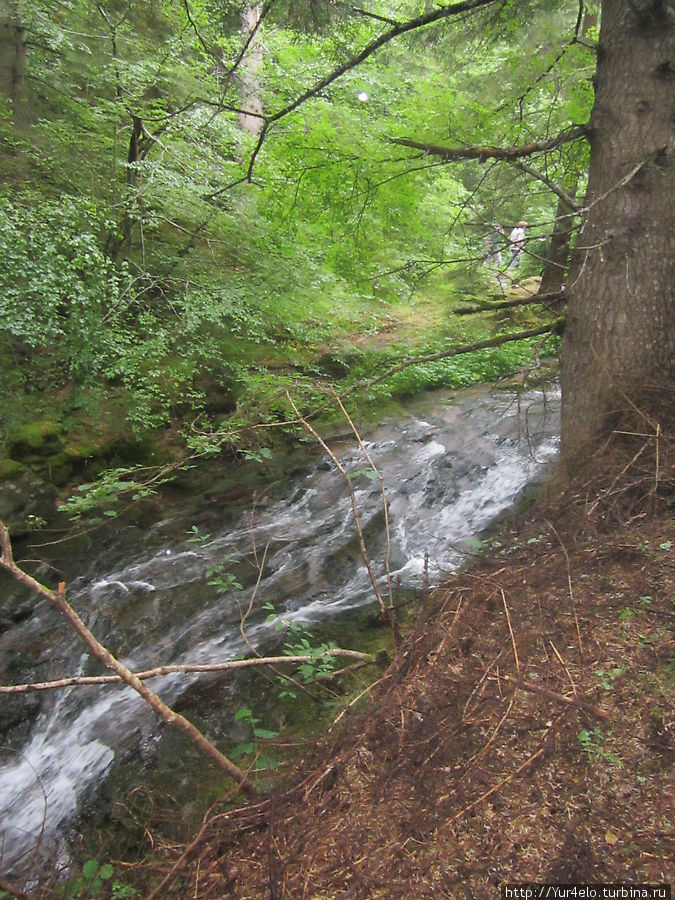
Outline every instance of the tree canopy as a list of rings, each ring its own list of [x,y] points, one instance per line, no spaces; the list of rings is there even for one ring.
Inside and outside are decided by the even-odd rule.
[[[565,235],[559,270],[585,214],[599,212],[600,200],[581,202],[600,115],[591,115],[598,43],[599,4],[561,0],[468,0],[432,8],[382,2],[366,9],[314,2],[307,8],[271,2],[254,7],[232,3],[102,0],[98,2],[10,2],[0,33],[0,137],[2,141],[0,235],[5,263],[0,274],[0,344],[5,398],[55,385],[122,386],[133,398],[126,414],[137,427],[151,426],[178,412],[204,409],[206,382],[239,403],[255,367],[281,346],[330,343],[331,334],[348,327],[354,311],[415,297],[422,284],[455,294],[484,292],[483,241],[494,220],[509,229],[525,216],[529,223],[523,272],[540,274],[554,222]],[[658,20],[663,34],[671,35],[672,18],[658,3],[639,3],[637,31]],[[260,127],[242,128],[241,114],[249,112]],[[667,91],[671,70],[661,61],[661,78]],[[670,179],[670,149],[663,147],[664,171]],[[634,166],[644,161],[636,132]],[[619,165],[616,184],[630,173]]]

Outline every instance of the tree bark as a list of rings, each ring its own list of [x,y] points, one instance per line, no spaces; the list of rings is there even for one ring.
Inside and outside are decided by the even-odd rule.
[[[579,471],[617,426],[628,408],[636,408],[656,423],[672,412],[670,390],[675,366],[673,282],[674,188],[673,162],[674,78],[672,61],[674,14],[663,0],[607,0],[603,3],[595,87],[596,95],[589,128],[591,152],[584,221],[567,279],[568,313],[562,351],[562,462],[569,475]]]
[[[562,291],[564,285],[569,262],[570,248],[575,222],[569,202],[563,197],[559,197],[553,229],[544,264],[539,290],[539,294],[546,294]],[[575,184],[566,186],[571,198],[574,199],[576,192],[576,177]]]
[[[251,35],[249,49],[241,64],[241,101],[243,110],[238,117],[238,128],[256,139],[260,135],[264,125],[263,108],[261,97],[260,72],[262,64],[262,45],[258,31],[261,13],[261,6],[257,3],[246,3],[242,11],[242,33],[245,40]]]
[[[27,126],[28,116],[25,82],[27,59],[25,30],[14,3],[9,3],[5,14],[0,19],[0,92],[11,100],[14,127],[17,131],[21,131]]]

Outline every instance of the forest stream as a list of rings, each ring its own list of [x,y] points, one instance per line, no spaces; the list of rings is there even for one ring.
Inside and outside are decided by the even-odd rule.
[[[166,663],[223,662],[246,650],[240,629],[242,613],[255,591],[252,613],[246,620],[247,639],[261,651],[278,642],[278,619],[315,626],[330,623],[338,643],[359,650],[348,624],[375,600],[357,540],[349,494],[344,479],[329,459],[308,453],[304,472],[232,505],[205,488],[213,478],[213,463],[191,475],[194,484],[203,477],[202,492],[167,491],[142,517],[90,532],[72,551],[54,550],[68,587],[68,599],[95,634],[134,671]],[[410,594],[427,580],[435,585],[459,566],[487,526],[541,476],[557,451],[560,400],[556,390],[520,392],[482,387],[459,392],[441,390],[406,403],[406,415],[364,433],[365,446],[383,478],[388,504],[391,578]],[[128,687],[81,687],[4,697],[0,759],[0,871],[26,877],[39,868],[39,860],[66,867],[82,813],[101,800],[108,779],[133,764],[139,773],[162,757],[170,768],[165,778],[185,779],[180,762],[157,750],[169,737],[143,701]],[[13,626],[0,635],[4,682],[20,683],[78,674],[100,674],[100,668],[46,602],[37,603],[6,578],[2,583],[9,607],[20,611]],[[154,679],[151,686],[166,701],[197,717],[210,739],[226,745],[238,739],[234,713],[242,702],[231,685],[222,688],[223,677],[176,674]],[[332,449],[352,477],[368,550],[377,578],[385,584],[386,532],[379,481],[367,476],[368,461],[352,436],[333,441]],[[207,567],[227,560],[241,588],[227,590],[208,584]],[[206,685],[218,688],[218,700],[206,711],[190,706]],[[202,536],[201,542],[189,541],[194,525]],[[191,762],[196,773],[207,764]]]

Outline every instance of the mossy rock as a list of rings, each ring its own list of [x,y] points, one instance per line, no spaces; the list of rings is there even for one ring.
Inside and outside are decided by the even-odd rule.
[[[72,478],[74,467],[73,465],[74,457],[66,450],[41,460],[40,465],[35,468],[47,481],[55,485],[60,486],[65,484]]]
[[[0,459],[0,481],[12,480],[22,475],[26,470],[26,466],[22,463],[9,458]]]
[[[9,456],[21,462],[33,462],[53,455],[61,450],[65,443],[60,423],[49,420],[42,420],[21,425],[8,434],[8,446]]]

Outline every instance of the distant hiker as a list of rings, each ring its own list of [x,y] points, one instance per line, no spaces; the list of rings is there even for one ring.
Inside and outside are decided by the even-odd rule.
[[[508,268],[510,272],[519,265],[525,242],[525,229],[528,223],[525,221],[520,221],[512,230],[509,237],[510,245],[510,249],[512,256]]]
[[[499,271],[502,261],[501,238],[504,234],[504,227],[500,224],[494,221],[490,234],[486,237],[485,242],[487,253],[485,260],[485,264],[488,270],[499,280]]]

